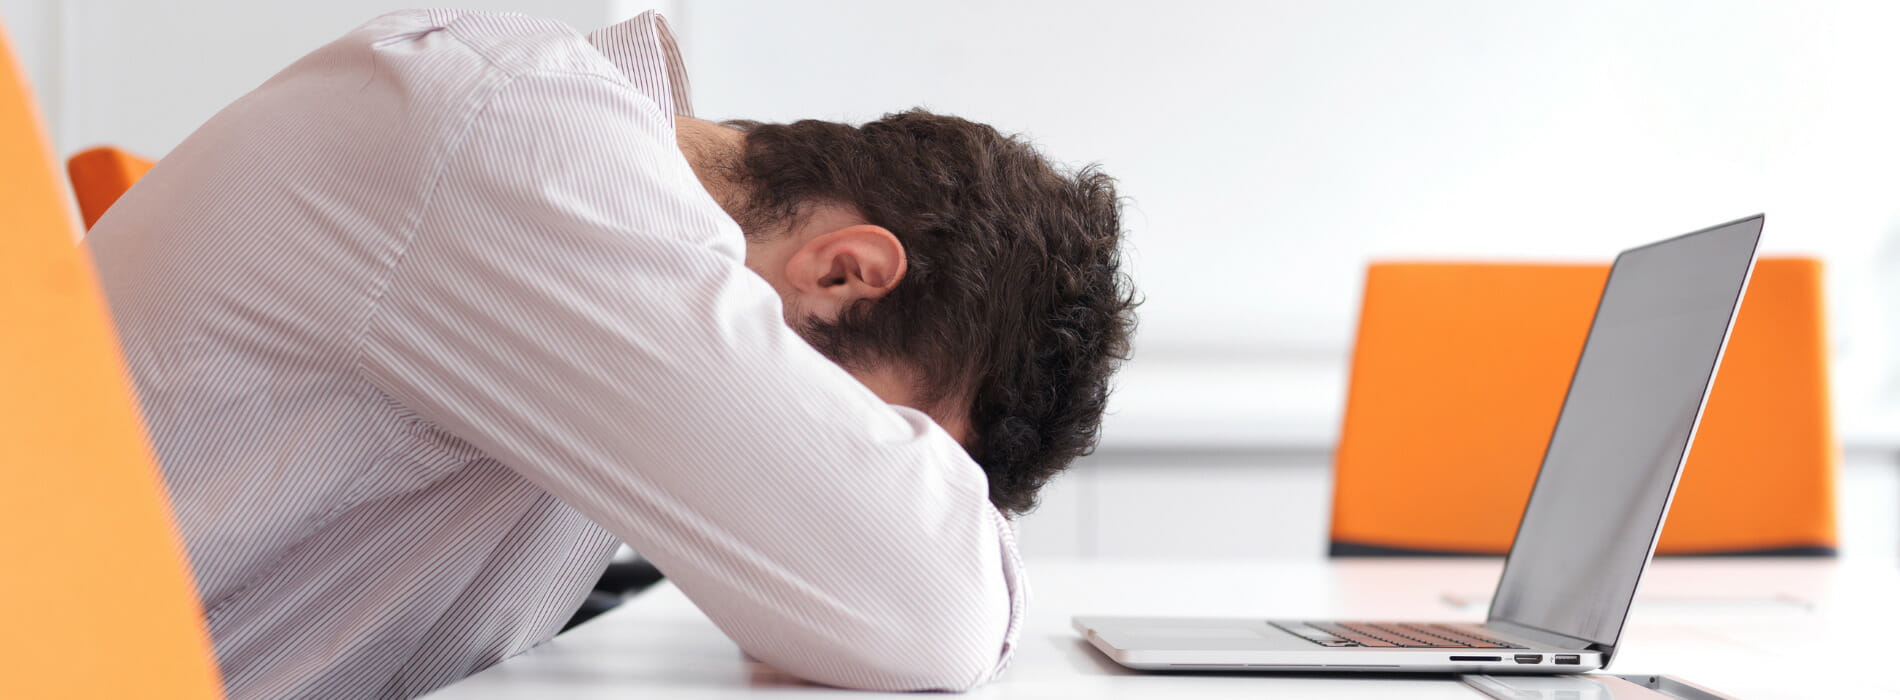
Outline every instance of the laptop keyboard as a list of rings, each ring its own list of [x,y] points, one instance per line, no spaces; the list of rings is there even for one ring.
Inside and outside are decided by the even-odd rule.
[[[1270,622],[1273,626],[1323,646],[1332,647],[1441,648],[1513,648],[1513,645],[1469,632],[1463,629],[1441,624],[1390,622],[1337,622],[1309,621],[1293,623]]]

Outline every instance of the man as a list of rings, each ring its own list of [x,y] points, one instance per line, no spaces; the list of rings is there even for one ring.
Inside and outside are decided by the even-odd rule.
[[[185,539],[230,697],[413,697],[547,640],[575,608],[620,538],[648,557],[750,655],[814,682],[874,689],[965,689],[992,678],[1007,660],[1023,610],[1023,584],[1004,511],[1026,511],[1043,481],[1093,444],[1110,374],[1132,328],[1130,293],[1118,269],[1118,202],[1106,176],[1058,173],[1025,145],[963,120],[911,112],[859,127],[814,122],[726,126],[687,119],[685,78],[663,21],[651,13],[584,38],[557,24],[516,16],[420,10],[383,16],[296,63],[226,109],[173,151],[96,226],[90,238]]]

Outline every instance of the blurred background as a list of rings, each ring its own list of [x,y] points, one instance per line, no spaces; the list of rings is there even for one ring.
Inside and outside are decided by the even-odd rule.
[[[917,105],[1018,131],[1064,164],[1101,163],[1128,196],[1129,265],[1145,298],[1135,356],[1121,377],[1100,450],[1050,487],[1042,509],[1021,521],[1028,556],[1320,555],[1325,549],[1330,452],[1338,433],[1363,272],[1369,260],[1431,258],[1604,262],[1630,246],[1761,211],[1768,214],[1763,252],[1815,255],[1826,261],[1834,417],[1847,457],[1840,481],[1843,555],[1900,556],[1900,148],[1900,5],[1880,2],[1563,2],[1350,0],[1146,3],[1061,0],[1038,2],[455,0],[463,8],[518,11],[560,20],[584,32],[657,8],[674,23],[702,118],[865,120]],[[0,0],[0,15],[32,77],[60,154],[103,143],[159,158],[213,114],[298,57],[403,1],[367,0],[284,3],[241,0]]]

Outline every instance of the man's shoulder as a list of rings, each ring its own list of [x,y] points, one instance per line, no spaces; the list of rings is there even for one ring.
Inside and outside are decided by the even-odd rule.
[[[561,73],[595,75],[610,79],[620,79],[620,73],[593,48],[584,35],[568,25],[554,20],[515,13],[453,10],[405,10],[382,16],[365,25],[365,29],[375,28],[368,40],[381,43],[421,37],[439,31],[483,59],[492,68],[511,76],[533,73]]]

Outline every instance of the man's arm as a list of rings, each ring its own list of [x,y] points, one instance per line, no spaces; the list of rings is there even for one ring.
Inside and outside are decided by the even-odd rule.
[[[404,406],[462,438],[568,503],[648,556],[746,652],[794,675],[833,685],[892,690],[969,688],[990,678],[1007,657],[1022,610],[1016,556],[1007,523],[988,501],[985,475],[948,435],[918,411],[887,406],[785,326],[775,292],[743,266],[743,239],[698,183],[673,144],[672,124],[648,99],[594,75],[527,75],[496,91],[448,157],[368,327],[361,358],[366,377]]]

